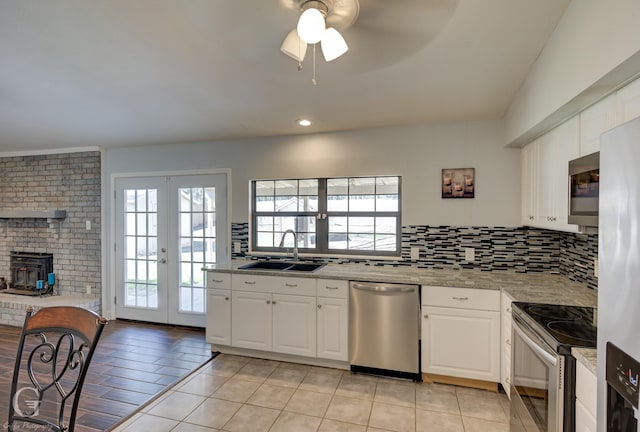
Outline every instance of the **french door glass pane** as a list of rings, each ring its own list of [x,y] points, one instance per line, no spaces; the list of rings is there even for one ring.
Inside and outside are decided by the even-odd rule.
[[[191,188],[178,188],[179,212],[179,248],[180,252],[179,279],[180,283],[179,292],[179,311],[190,313],[205,313],[205,283],[203,267],[216,262],[216,242],[215,227],[216,223],[215,192],[215,187],[195,187]]]
[[[158,305],[157,286],[157,227],[153,226],[157,219],[157,194],[155,189],[127,189],[124,194],[125,200],[125,237],[124,246],[126,285],[126,291],[125,302],[127,306],[152,309],[157,309]]]

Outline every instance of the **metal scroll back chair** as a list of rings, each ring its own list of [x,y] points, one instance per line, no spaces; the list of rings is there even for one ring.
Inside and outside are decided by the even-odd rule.
[[[8,431],[13,432],[17,428],[16,424],[32,424],[24,426],[29,430],[38,429],[34,424],[56,432],[73,432],[82,389],[89,365],[104,327],[108,321],[94,312],[77,307],[57,306],[43,308],[34,314],[32,307],[27,308],[26,316],[18,347],[9,401]]]

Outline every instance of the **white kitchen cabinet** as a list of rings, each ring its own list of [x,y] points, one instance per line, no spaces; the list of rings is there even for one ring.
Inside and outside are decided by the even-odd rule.
[[[272,299],[273,315],[273,351],[281,353],[298,355],[312,357],[316,357],[316,297],[274,294]]]
[[[500,381],[505,392],[510,399],[511,369],[511,340],[512,322],[511,305],[513,300],[507,293],[503,292],[501,296],[501,372]]]
[[[522,148],[521,163],[521,195],[522,199],[521,216],[521,222],[523,226],[535,226],[537,223],[538,210],[537,212],[538,194],[538,170],[537,166],[538,160],[538,153],[539,145],[537,140]]]
[[[207,289],[206,330],[206,341],[212,344],[225,345],[231,345],[231,289]]]
[[[496,383],[500,381],[500,291],[458,288],[422,286],[422,372],[429,374],[485,381]]]
[[[637,79],[618,91],[616,96],[617,106],[618,123],[621,124],[631,120],[640,116],[640,79]]]
[[[348,361],[348,299],[342,298],[317,297],[317,357],[322,358],[343,361]]]
[[[600,137],[602,133],[619,125],[620,123],[617,113],[617,95],[614,93],[586,109],[580,112],[580,156],[591,154],[600,150]]]
[[[568,161],[579,156],[579,120],[576,116],[529,144],[524,148],[521,156],[523,169],[522,174],[522,221],[524,225],[542,228],[572,232],[577,232],[578,226],[568,224],[568,198],[569,188]]]
[[[206,328],[205,335],[207,342],[220,345],[231,345],[231,275],[207,272],[206,281],[207,294],[206,321]]]
[[[317,286],[317,357],[327,359],[342,361],[348,361],[348,333],[349,329],[348,318],[348,306],[349,286],[348,281],[344,280],[318,279]]]
[[[231,345],[235,347],[268,351],[272,350],[272,296],[270,293],[243,291],[238,291],[234,290],[232,293],[232,341]]]
[[[576,426],[575,431],[596,432],[597,394],[597,380],[595,375],[582,364],[578,362],[576,366]]]
[[[231,345],[235,347],[315,357],[316,353],[316,279],[307,278],[238,274],[233,274],[232,279],[232,333]]]

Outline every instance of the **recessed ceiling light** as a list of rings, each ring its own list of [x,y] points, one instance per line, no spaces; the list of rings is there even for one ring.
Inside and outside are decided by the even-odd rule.
[[[298,125],[303,127],[307,127],[311,125],[311,121],[307,119],[301,119],[297,120]]]

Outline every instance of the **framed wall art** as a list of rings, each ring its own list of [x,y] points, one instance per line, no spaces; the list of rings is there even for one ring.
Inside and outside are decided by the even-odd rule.
[[[458,168],[456,169],[442,169],[442,198],[474,198],[475,194],[475,168]]]

